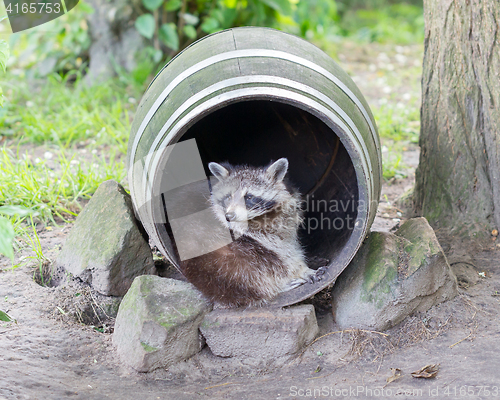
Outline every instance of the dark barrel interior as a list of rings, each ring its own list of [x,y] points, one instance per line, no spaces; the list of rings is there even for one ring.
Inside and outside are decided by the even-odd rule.
[[[315,259],[326,259],[332,263],[350,238],[356,220],[359,197],[355,168],[347,151],[338,136],[338,128],[326,125],[321,119],[297,106],[267,99],[234,102],[224,106],[203,116],[183,133],[178,142],[195,138],[207,176],[211,175],[207,166],[209,162],[228,162],[234,165],[243,164],[254,166],[264,166],[281,157],[286,157],[289,161],[288,180],[303,193],[305,214],[304,225],[300,232],[301,239],[312,268],[316,268]],[[168,222],[165,229],[170,233]]]

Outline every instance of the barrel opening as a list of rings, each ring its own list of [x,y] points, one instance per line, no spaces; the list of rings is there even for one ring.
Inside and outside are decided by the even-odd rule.
[[[352,234],[358,214],[359,195],[357,178],[353,161],[341,139],[346,137],[339,128],[308,111],[304,105],[290,104],[272,99],[253,99],[227,104],[204,115],[188,127],[179,137],[177,142],[195,139],[207,176],[211,175],[207,166],[209,162],[228,162],[234,165],[245,164],[256,166],[264,166],[281,157],[286,157],[289,161],[288,180],[301,191],[304,199],[305,219],[300,234],[311,268],[317,268],[325,259],[332,263],[343,263],[342,257],[346,257],[345,247]],[[168,221],[165,227],[167,232],[171,232]]]

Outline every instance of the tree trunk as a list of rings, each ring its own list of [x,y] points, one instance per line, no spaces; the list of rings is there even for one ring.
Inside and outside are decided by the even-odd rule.
[[[94,9],[94,13],[89,16],[88,20],[92,42],[89,52],[90,64],[86,79],[90,85],[99,83],[115,75],[117,68],[121,68],[128,72],[132,71],[137,64],[138,52],[144,48],[146,43],[144,38],[138,33],[134,26],[134,22],[139,14],[137,10],[140,4],[138,0],[113,0],[109,1],[95,0],[87,0]]]
[[[481,233],[487,234],[494,228],[500,228],[500,20],[500,0],[424,0],[425,28],[425,49],[422,84],[421,129],[420,143],[421,151],[419,167],[416,172],[416,182],[414,200],[416,212],[426,217],[434,228],[441,228],[450,233],[460,233],[474,237]]]

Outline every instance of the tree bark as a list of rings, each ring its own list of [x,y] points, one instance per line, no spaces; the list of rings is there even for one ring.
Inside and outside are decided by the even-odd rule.
[[[87,1],[95,9],[94,13],[89,16],[88,21],[92,42],[89,52],[90,62],[86,80],[89,85],[97,84],[108,79],[116,74],[116,69],[121,68],[128,72],[132,71],[137,64],[138,52],[145,47],[146,41],[137,31],[134,26],[134,22],[138,15],[137,9],[141,3],[136,0],[113,0],[109,1],[93,0]]]
[[[434,228],[442,228],[449,233],[459,233],[474,237],[500,227],[500,31],[500,2],[496,0],[424,0],[425,28],[425,47],[422,84],[421,130],[420,143],[421,150],[420,162],[416,172],[414,203],[416,212],[426,217]]]

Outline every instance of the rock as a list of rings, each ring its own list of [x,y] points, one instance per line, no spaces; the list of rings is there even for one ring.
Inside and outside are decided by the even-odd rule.
[[[302,305],[283,309],[279,308],[235,309],[217,309],[208,314],[200,327],[202,333],[213,354],[223,357],[251,358],[266,361],[271,361],[278,357],[291,355],[299,351],[314,339],[318,333],[318,327],[314,307],[310,305]]]
[[[176,363],[187,359],[201,350],[204,343],[199,331],[199,327],[206,313],[211,310],[211,306],[191,284],[171,279],[154,276],[142,276],[135,279],[130,289],[121,302],[115,324],[113,342],[116,346],[118,354],[123,362],[140,372],[148,372],[158,368],[166,368]]]
[[[120,185],[114,181],[110,180],[101,184],[85,208],[77,218],[55,263],[56,268],[62,267],[68,272],[88,283],[101,294],[115,296],[124,296],[136,276],[156,273],[151,250],[147,241],[139,229],[140,224],[135,218],[130,197]]]
[[[367,238],[352,262],[339,277],[332,291],[334,317],[341,330],[351,327],[381,331],[385,330],[397,324],[410,314],[417,312],[424,312],[434,305],[451,299],[458,294],[457,281],[438,242],[432,229],[425,218],[417,218],[406,221],[394,234],[373,231]]]

